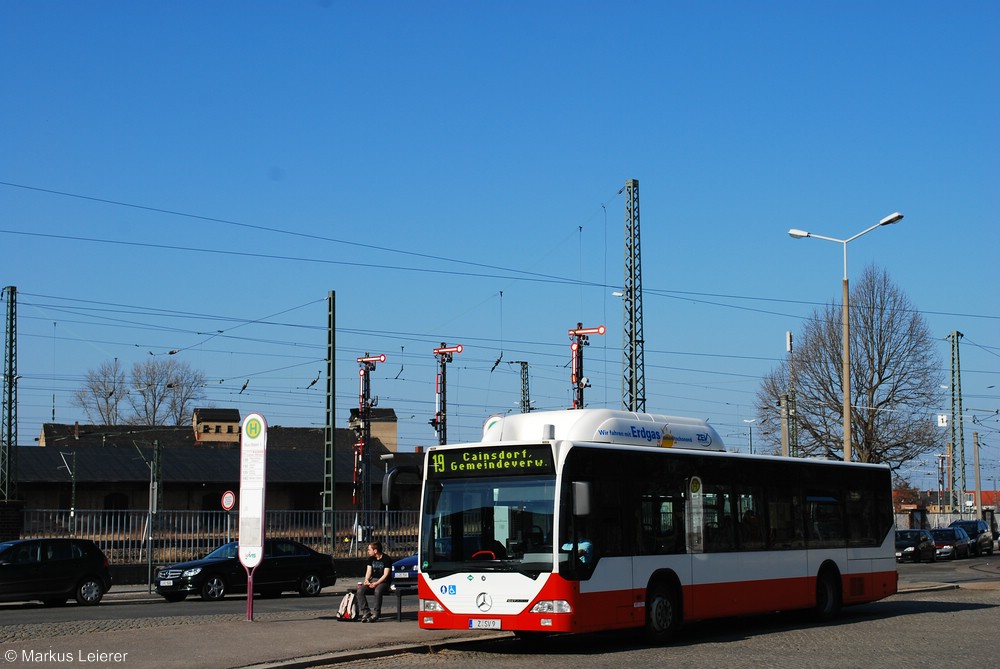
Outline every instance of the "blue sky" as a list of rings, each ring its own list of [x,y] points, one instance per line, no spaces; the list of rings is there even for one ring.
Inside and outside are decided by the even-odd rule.
[[[979,430],[986,477],[1000,477],[1000,424],[992,414],[1000,407],[1000,300],[997,296],[998,203],[1000,7],[994,3],[382,2],[8,2],[0,6],[0,242],[5,254],[2,284],[18,288],[19,442],[33,444],[42,422],[84,420],[70,400],[87,371],[116,356],[126,365],[171,350],[207,375],[206,404],[263,412],[271,425],[308,426],[324,423],[323,383],[306,388],[324,367],[327,292],[337,292],[337,425],[357,403],[357,357],[369,351],[389,356],[373,375],[372,392],[398,413],[402,450],[433,443],[435,345],[462,343],[466,350],[448,367],[449,441],[476,440],[487,415],[519,408],[519,360],[529,361],[531,396],[538,409],[570,405],[568,330],[578,322],[609,327],[586,351],[587,406],[620,406],[622,321],[623,246],[625,181],[639,180],[647,410],[709,418],[732,449],[745,449],[759,380],[783,358],[786,331],[798,332],[815,307],[839,300],[843,253],[837,244],[788,238],[789,227],[845,239],[898,209],[906,219],[849,244],[849,276],[872,262],[885,269],[922,312],[939,344],[942,383],[948,383],[948,333],[962,331],[962,384],[967,413],[966,450]],[[934,486],[929,467],[912,472],[920,486]],[[948,407],[927,407],[931,421]]]

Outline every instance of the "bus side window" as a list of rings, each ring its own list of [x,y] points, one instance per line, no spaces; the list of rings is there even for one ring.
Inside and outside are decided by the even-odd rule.
[[[793,490],[782,488],[769,488],[767,491],[769,527],[770,531],[769,540],[770,547],[776,549],[785,549],[800,548],[804,546],[805,542],[803,530],[804,524],[800,499]]]
[[[683,500],[679,490],[667,490],[665,484],[654,485],[640,494],[640,516],[639,537],[637,545],[637,554],[645,555],[685,553],[684,515]]]
[[[847,545],[847,539],[844,524],[842,503],[835,493],[827,491],[817,491],[807,495],[806,499],[807,507],[807,525],[809,529],[808,542],[810,546],[819,547],[842,547]]]
[[[728,485],[704,483],[705,525],[705,550],[709,552],[724,552],[733,550],[735,546],[735,526],[733,515],[732,495]]]
[[[765,546],[764,534],[765,524],[763,516],[763,494],[759,489],[747,487],[740,487],[738,491],[740,526],[739,525],[740,547],[744,550],[762,550]]]

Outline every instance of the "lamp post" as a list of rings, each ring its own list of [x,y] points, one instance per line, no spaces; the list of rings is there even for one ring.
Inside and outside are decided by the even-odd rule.
[[[384,539],[386,550],[388,550],[389,528],[389,505],[387,500],[386,502],[384,512]],[[388,467],[390,463],[394,458],[394,453],[386,453],[379,456],[379,458],[384,462],[385,471],[382,486],[384,490],[388,473]]]
[[[752,425],[756,419],[743,419],[743,423],[744,422],[748,424],[749,432],[749,454],[753,455],[752,436]]]
[[[792,237],[798,239],[809,237],[840,243],[843,247],[843,291],[842,306],[842,366],[844,453],[844,462],[850,462],[852,458],[851,411],[850,358],[849,290],[847,268],[847,244],[881,226],[893,224],[903,219],[903,214],[896,212],[882,219],[876,224],[847,239],[839,239],[815,234],[797,229],[789,229],[788,234]]]

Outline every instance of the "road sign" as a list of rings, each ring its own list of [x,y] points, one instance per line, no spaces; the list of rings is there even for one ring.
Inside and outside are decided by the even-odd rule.
[[[232,491],[226,491],[222,496],[221,502],[222,508],[226,511],[230,511],[234,508],[235,504],[235,493]]]

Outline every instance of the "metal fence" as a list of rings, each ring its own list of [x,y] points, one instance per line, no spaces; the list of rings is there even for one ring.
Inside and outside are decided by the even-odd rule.
[[[224,543],[238,538],[238,513],[222,511],[162,511],[152,515],[144,511],[62,510],[24,510],[22,538],[70,536],[94,540],[113,564],[173,563],[199,558]],[[367,541],[380,540],[388,554],[401,557],[417,552],[418,512],[374,510],[365,515],[367,525],[361,525],[356,511],[338,511],[333,513],[333,532],[324,531],[323,511],[266,511],[266,537],[294,539],[318,551],[333,554],[334,558],[365,558]]]
[[[914,516],[908,513],[896,513],[895,517],[896,529],[927,529],[948,527],[950,523],[956,520],[976,520],[980,517],[974,514],[944,513],[927,513],[923,515],[926,520],[921,528],[919,516]]]
[[[162,511],[151,516],[146,511],[62,510],[24,510],[22,538],[72,536],[94,540],[114,564],[166,564],[199,558],[224,543],[238,538],[238,513],[222,511]],[[266,516],[266,533],[268,537],[293,539],[321,552],[331,552],[335,558],[364,558],[368,540],[380,540],[388,554],[401,557],[417,552],[418,512],[374,510],[365,515],[366,525],[359,524],[359,515],[354,511],[338,511],[333,514],[332,550],[330,532],[324,530],[322,511],[267,511]],[[969,514],[926,513],[926,527],[947,527],[953,520],[973,518]],[[897,513],[895,519],[898,530],[916,527],[909,513]]]

